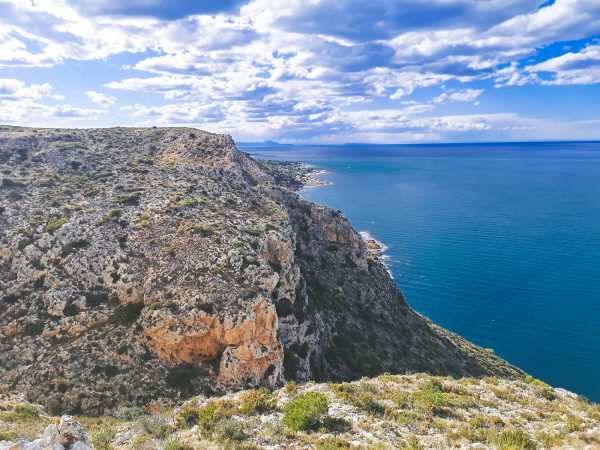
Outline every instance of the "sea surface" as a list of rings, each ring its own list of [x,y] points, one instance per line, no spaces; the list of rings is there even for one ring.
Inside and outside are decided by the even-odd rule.
[[[357,230],[366,231],[387,246],[385,261],[409,303],[417,310],[439,324],[496,353],[532,375],[553,385],[566,388],[600,403],[600,142],[582,143],[528,143],[506,144],[291,146],[239,147],[259,158],[306,162],[330,172],[322,177],[334,184],[304,190],[300,194],[309,200],[341,210]]]

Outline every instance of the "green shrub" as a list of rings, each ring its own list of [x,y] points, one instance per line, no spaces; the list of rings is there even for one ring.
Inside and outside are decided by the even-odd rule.
[[[62,217],[54,220],[53,220],[46,225],[46,231],[48,232],[52,232],[57,230],[63,226],[68,220],[67,218]]]
[[[473,399],[469,397],[450,392],[446,392],[444,387],[440,380],[435,378],[431,378],[422,383],[419,387],[419,389],[411,394],[411,402],[414,408],[421,412],[428,414],[440,415],[448,413],[448,408],[455,408],[468,407],[474,404]]]
[[[363,392],[353,400],[352,404],[359,409],[365,412],[370,415],[376,416],[380,416],[384,414],[385,410],[384,406],[380,403],[374,400],[373,396],[368,393]]]
[[[6,440],[7,441],[11,441],[16,440],[19,436],[17,432],[13,431],[6,431],[0,430],[0,441]]]
[[[183,406],[183,408],[176,414],[175,419],[175,423],[177,427],[191,427],[197,424],[199,420],[201,413],[201,409],[197,406],[191,403]]]
[[[139,407],[122,407],[112,412],[112,416],[120,420],[126,421],[130,421],[138,418],[144,415],[143,410]]]
[[[171,438],[164,443],[164,445],[163,449],[166,450],[194,450],[189,446],[184,444],[177,438]]]
[[[321,439],[317,442],[316,447],[317,450],[337,450],[348,449],[352,446],[346,441],[340,438],[336,437],[327,438]]]
[[[384,406],[374,399],[374,394],[371,387],[367,383],[362,383],[358,385],[345,383],[337,385],[334,385],[333,388],[337,395],[343,400],[351,404],[358,409],[370,415],[376,416],[380,416],[384,414],[385,410]]]
[[[231,402],[223,400],[211,401],[199,409],[198,425],[205,430],[212,430],[217,422],[225,418],[228,418],[234,415],[236,411],[234,406]]]
[[[23,331],[25,335],[30,336],[35,336],[40,335],[43,331],[45,327],[45,326],[44,322],[40,320],[36,320],[36,321],[26,323],[23,328]]]
[[[35,406],[31,405],[18,405],[14,407],[14,411],[16,418],[22,421],[35,421],[40,418],[40,411]]]
[[[169,435],[173,430],[172,426],[169,422],[169,418],[165,415],[159,414],[153,415],[147,415],[141,416],[138,420],[138,426],[140,430],[153,436],[157,438],[163,439]]]
[[[578,418],[573,416],[569,416],[571,417],[568,417],[565,423],[565,428],[564,426],[565,431],[569,433],[579,431],[581,427],[581,420]]]
[[[131,206],[135,205],[139,205],[141,196],[141,192],[133,192],[126,194],[122,194],[117,197],[118,202],[124,205],[128,205]]]
[[[118,208],[114,208],[109,211],[108,216],[111,218],[113,218],[121,216],[123,212],[123,210]]]
[[[110,323],[117,325],[128,325],[136,321],[138,317],[139,317],[144,306],[141,304],[126,304],[124,305],[119,305],[116,309],[113,314],[110,318]]]
[[[195,197],[190,197],[180,202],[180,206],[187,207],[195,206],[197,203],[197,201]]]
[[[321,393],[314,392],[310,392],[298,396],[286,404],[284,408],[284,413],[283,420],[284,424],[293,430],[310,430],[318,428],[328,412],[328,401],[327,396]]]
[[[531,439],[529,435],[520,430],[506,430],[494,436],[490,439],[491,443],[497,445],[499,450],[535,450],[537,447],[536,443]]]
[[[261,414],[275,409],[276,405],[276,400],[272,393],[267,388],[261,388],[257,390],[250,390],[243,393],[240,398],[240,411],[244,414],[251,414],[256,413]]]
[[[285,390],[287,394],[291,396],[295,396],[297,393],[299,384],[295,381],[293,380],[288,382],[285,386]]]
[[[74,241],[64,246],[60,254],[61,257],[65,257],[76,252],[80,249],[87,247],[90,243],[86,240],[84,239],[81,239]]]
[[[246,437],[245,429],[245,425],[242,421],[232,418],[225,418],[220,420],[215,424],[214,428],[214,432],[219,439],[227,441],[243,441]]]
[[[164,308],[164,303],[160,301],[156,301],[149,305],[148,309],[152,311],[156,310],[159,310]]]
[[[115,428],[108,426],[100,429],[91,434],[91,440],[95,448],[104,450],[105,449],[107,450],[112,448],[111,444],[117,432]]]

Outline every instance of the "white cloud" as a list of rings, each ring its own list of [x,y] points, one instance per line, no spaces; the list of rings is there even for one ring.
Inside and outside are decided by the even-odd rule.
[[[483,89],[467,89],[457,91],[453,90],[444,92],[433,100],[434,103],[463,102],[478,104],[475,100],[483,93]]]
[[[100,93],[95,91],[90,90],[86,92],[87,97],[93,102],[99,105],[104,108],[108,108],[116,102],[116,97]]]
[[[541,77],[541,73],[551,73],[551,79],[541,78],[541,83],[552,85],[579,84],[587,84],[600,83],[600,45],[590,45],[578,52],[570,52],[534,65],[526,67],[527,72],[537,74]]]
[[[330,139],[338,133],[367,133],[370,137],[412,133],[422,136],[478,132],[512,127],[482,116],[441,117],[429,116],[437,105],[459,102],[477,104],[481,94],[480,83],[517,86],[534,83],[551,84],[597,83],[599,79],[597,45],[524,68],[524,59],[535,54],[536,49],[551,42],[588,37],[600,30],[600,2],[596,0],[560,0],[539,9],[540,0],[433,0],[429,1],[383,0],[371,3],[357,0],[319,0],[301,1],[251,0],[234,15],[215,10],[209,14],[196,14],[174,20],[155,14],[131,14],[135,8],[157,12],[158,0],[140,0],[126,5],[110,0],[84,5],[73,0],[0,1],[0,67],[42,67],[91,60],[105,60],[110,65],[112,55],[134,54],[120,73],[102,87],[121,91],[119,104],[125,104],[130,93],[147,93],[146,100],[129,100],[134,105],[117,110],[143,123],[190,124],[212,127],[217,130],[283,139]],[[12,111],[4,105],[4,117],[40,117],[73,120],[98,118],[116,102],[116,97],[103,92],[101,86],[87,85],[86,97],[100,107],[90,109],[77,105],[47,106],[40,101],[58,99],[48,84],[26,84],[10,78],[0,80],[0,101],[20,102]],[[407,97],[441,88],[445,90],[430,101],[398,106]],[[477,90],[468,85],[478,80]],[[380,123],[368,118],[378,116]]]
[[[49,83],[37,84],[27,84],[19,79],[0,79],[0,122],[34,124],[38,121],[45,121],[50,118],[69,119],[97,118],[106,112],[102,110],[81,108],[67,104],[51,105],[42,102],[49,100],[63,100],[62,96],[54,94],[52,87]]]
[[[32,84],[28,85],[21,80],[13,79],[0,78],[0,100],[38,99],[45,97],[52,97],[52,89],[51,85],[47,83],[41,84]]]

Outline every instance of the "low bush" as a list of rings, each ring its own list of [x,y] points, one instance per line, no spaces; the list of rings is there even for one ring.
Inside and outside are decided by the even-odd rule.
[[[121,216],[123,212],[123,210],[118,208],[114,208],[109,211],[108,216],[111,218],[115,218]]]
[[[199,409],[198,424],[204,430],[212,431],[216,424],[221,420],[233,416],[236,412],[235,405],[228,401],[222,400],[217,401],[211,401]]]
[[[40,418],[40,411],[35,406],[31,405],[16,405],[13,410],[15,414],[20,420],[27,421],[34,421]]]
[[[63,226],[63,225],[69,220],[63,217],[62,218],[58,218],[49,222],[46,226],[45,228],[47,232],[53,232],[57,230]]]
[[[312,430],[318,428],[321,424],[324,418],[327,416],[329,403],[326,395],[315,392],[310,392],[298,396],[286,404],[284,408],[284,413],[283,420],[284,424],[293,430]]]
[[[19,436],[17,432],[13,431],[6,431],[0,430],[0,441],[4,441],[2,440],[9,441],[16,440]]]
[[[91,441],[96,449],[105,450],[111,449],[112,447],[111,445],[117,431],[114,427],[109,426],[101,428],[93,433],[92,433],[91,437]]]
[[[161,414],[156,414],[154,415],[145,415],[138,418],[138,427],[141,431],[149,434],[156,438],[163,439],[167,437],[173,430],[169,420],[168,416]]]
[[[275,409],[276,405],[276,400],[273,394],[267,388],[262,388],[255,390],[250,390],[243,393],[240,398],[240,411],[244,414],[252,414],[256,413],[261,414]]]
[[[166,450],[193,450],[192,447],[182,443],[178,438],[171,438],[164,443],[163,449]]]
[[[116,410],[112,413],[113,417],[117,418],[117,419],[125,421],[129,421],[134,420],[144,415],[143,410],[139,407],[123,407]]]
[[[123,305],[119,305],[116,309],[113,314],[110,318],[110,323],[117,325],[128,325],[136,321],[140,315],[144,305],[140,304],[127,304]]]
[[[382,404],[375,400],[371,387],[367,384],[362,383],[357,385],[346,383],[335,385],[332,388],[341,399],[349,403],[358,409],[370,415],[376,416],[380,416],[384,414],[385,408]]]
[[[317,450],[335,450],[350,449],[351,445],[346,441],[340,438],[336,437],[327,438],[321,439],[317,442],[316,447]]]
[[[191,428],[198,423],[201,413],[201,409],[194,404],[189,403],[184,405],[180,411],[176,414],[175,419],[175,423],[178,428],[185,427]]]
[[[245,425],[242,421],[232,418],[225,418],[220,420],[215,424],[214,428],[214,432],[220,440],[229,441],[242,441],[247,438],[245,431]]]

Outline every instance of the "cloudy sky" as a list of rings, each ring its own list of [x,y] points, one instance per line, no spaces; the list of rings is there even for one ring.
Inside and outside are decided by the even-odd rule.
[[[232,134],[239,141],[264,141],[332,143],[349,142],[478,141],[573,139],[600,139],[600,0],[391,0],[92,0],[0,0],[0,123],[57,127],[183,125]]]

